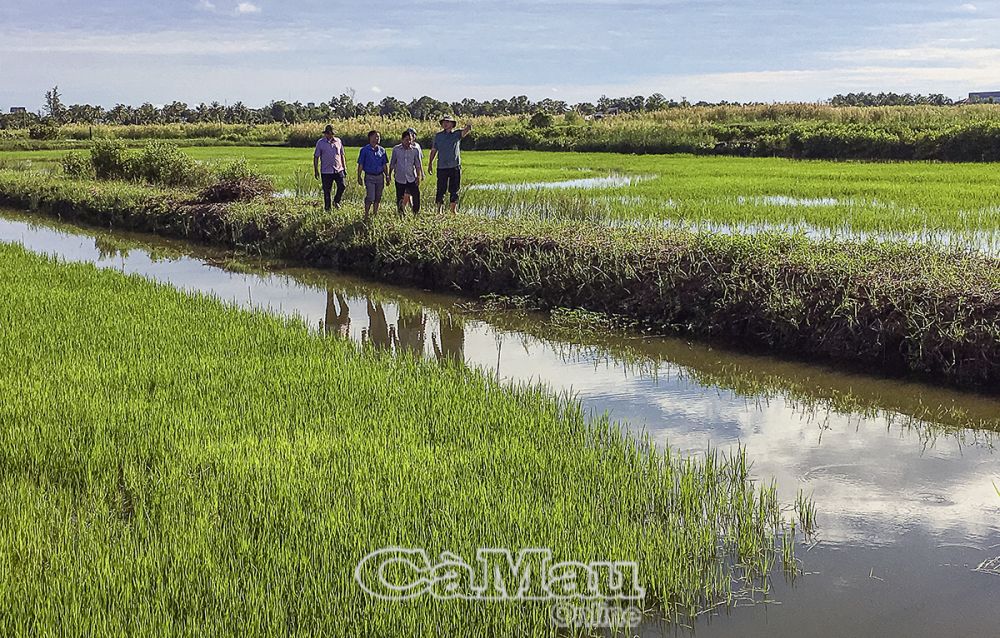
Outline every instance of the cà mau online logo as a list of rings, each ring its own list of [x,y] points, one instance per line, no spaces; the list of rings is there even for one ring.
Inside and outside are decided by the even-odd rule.
[[[355,570],[355,580],[366,593],[381,600],[403,601],[425,596],[442,600],[506,601],[577,601],[594,600],[636,603],[644,599],[645,591],[640,583],[637,563],[627,561],[553,562],[551,550],[546,548],[521,549],[516,555],[507,549],[484,548],[477,550],[475,561],[471,563],[451,552],[442,552],[434,561],[424,549],[389,547],[370,553],[361,560]]]

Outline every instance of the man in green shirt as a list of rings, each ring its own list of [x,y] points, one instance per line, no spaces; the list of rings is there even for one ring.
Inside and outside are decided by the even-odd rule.
[[[439,120],[443,130],[435,135],[428,164],[428,173],[433,173],[433,165],[435,158],[439,157],[437,176],[436,202],[438,213],[442,211],[444,200],[444,193],[449,191],[451,212],[456,213],[461,177],[460,152],[460,141],[471,132],[471,125],[467,125],[460,131],[456,131],[457,122],[453,116],[448,115]]]

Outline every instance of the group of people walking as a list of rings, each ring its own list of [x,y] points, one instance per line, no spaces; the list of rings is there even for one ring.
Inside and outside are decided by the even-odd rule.
[[[380,145],[382,135],[375,129],[368,133],[368,144],[360,150],[357,163],[357,184],[365,188],[365,218],[377,214],[385,187],[395,182],[396,208],[401,214],[409,202],[415,215],[420,209],[420,184],[425,177],[422,149],[416,141],[416,130],[408,127],[402,134],[400,143],[393,147],[390,153]],[[471,124],[458,131],[456,118],[446,115],[440,121],[442,130],[435,135],[427,164],[427,174],[434,174],[434,163],[437,158],[437,184],[435,200],[439,213],[443,209],[445,195],[448,194],[451,211],[456,212],[461,182],[461,161],[460,152],[461,140],[471,132]],[[325,210],[330,211],[332,206],[339,208],[346,186],[346,159],[343,142],[336,136],[332,125],[327,125],[321,138],[316,143],[313,162],[315,175],[322,183]]]

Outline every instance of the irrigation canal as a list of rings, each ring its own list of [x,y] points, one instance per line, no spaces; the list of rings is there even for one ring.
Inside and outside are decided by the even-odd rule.
[[[511,382],[542,381],[557,390],[573,391],[589,410],[602,411],[686,453],[745,445],[756,478],[777,479],[782,501],[791,504],[800,488],[815,498],[820,529],[814,541],[796,548],[804,573],[790,582],[776,570],[765,603],[719,610],[698,617],[693,628],[698,636],[995,636],[1000,630],[1000,499],[1000,460],[994,449],[1000,429],[1000,399],[952,392],[919,384],[841,373],[833,369],[722,351],[676,339],[628,337],[572,338],[529,313],[470,311],[467,300],[376,283],[335,273],[257,263],[250,273],[223,252],[148,236],[72,226],[14,211],[0,210],[0,241],[21,243],[30,250],[137,274],[188,290],[209,293],[240,306],[297,314],[320,330],[389,349],[418,351],[430,357],[455,357]],[[641,635],[684,634],[689,630],[645,624]]]

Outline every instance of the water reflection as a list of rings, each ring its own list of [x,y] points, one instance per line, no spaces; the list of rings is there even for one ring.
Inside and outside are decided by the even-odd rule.
[[[441,309],[438,314],[439,335],[432,335],[432,342],[434,354],[439,361],[450,360],[461,362],[465,360],[465,332],[464,321],[456,315]]]
[[[341,291],[328,288],[327,293],[326,315],[324,326],[325,332],[330,335],[336,334],[342,337],[349,337],[351,321],[349,308],[346,299]]]
[[[612,174],[604,177],[581,178],[569,180],[546,182],[496,183],[470,185],[467,190],[489,190],[511,192],[536,190],[565,189],[597,189],[623,187],[644,181],[655,179],[656,175],[628,175]]]
[[[424,334],[426,323],[423,310],[400,306],[394,341],[396,352],[408,352],[422,356],[424,352],[425,339]]]
[[[381,302],[366,299],[368,323],[367,327],[363,331],[361,337],[362,344],[371,346],[378,349],[386,350],[391,348],[393,340],[390,334],[390,330],[386,317],[385,310]]]

